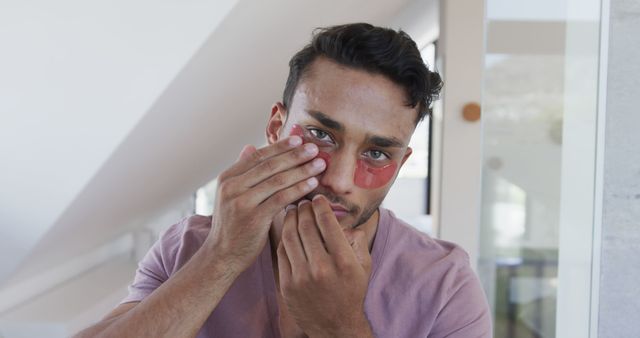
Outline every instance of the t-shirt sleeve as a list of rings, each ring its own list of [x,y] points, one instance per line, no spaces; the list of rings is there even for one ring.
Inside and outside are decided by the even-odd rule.
[[[175,266],[176,254],[179,245],[183,222],[178,222],[167,229],[153,245],[138,265],[133,282],[128,288],[128,295],[119,303],[137,302],[141,301],[150,294],[171,276],[173,267]]]
[[[492,329],[492,320],[488,304],[483,290],[477,277],[469,265],[465,265],[457,272],[456,281],[450,290],[450,297],[438,315],[434,326],[427,338],[490,338],[493,336]]]

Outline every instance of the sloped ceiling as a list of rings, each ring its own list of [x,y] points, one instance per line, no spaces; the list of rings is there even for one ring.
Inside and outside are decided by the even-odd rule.
[[[264,126],[273,103],[280,99],[287,73],[287,63],[292,54],[307,43],[313,28],[326,25],[358,21],[387,25],[403,12],[409,1],[367,0],[332,1],[258,0],[238,0],[218,24],[203,25],[198,33],[209,32],[199,49],[185,63],[175,62],[170,66],[184,65],[173,79],[161,79],[154,85],[164,88],[156,97],[148,96],[149,108],[142,104],[126,107],[129,114],[140,115],[135,124],[118,138],[118,143],[96,148],[84,136],[94,137],[94,132],[99,134],[101,120],[109,121],[111,112],[95,108],[105,102],[138,96],[138,91],[145,88],[131,85],[131,77],[121,75],[117,80],[126,90],[116,93],[102,92],[93,103],[86,106],[87,118],[64,122],[84,131],[60,141],[57,135],[66,131],[63,123],[38,140],[68,155],[47,163],[35,161],[38,169],[21,176],[20,180],[47,180],[46,194],[37,196],[28,209],[8,216],[0,215],[3,224],[38,228],[38,233],[18,241],[25,259],[13,254],[12,263],[21,263],[10,279],[13,283],[89,250],[143,224],[150,217],[175,202],[187,197],[231,163],[243,145],[249,143],[258,145],[264,143]],[[183,15],[166,23],[179,30],[182,22],[218,17],[220,10],[216,1],[211,1],[195,16]],[[60,171],[77,164],[81,168],[76,175],[60,180],[44,173],[51,168]],[[38,205],[56,200],[47,216],[38,215]],[[91,153],[97,166],[84,166],[87,152]],[[156,62],[151,54],[139,59],[139,64]],[[5,257],[16,249],[0,248],[0,257]],[[71,184],[65,193],[65,199],[59,196],[59,188]],[[174,39],[167,39],[167,50],[173,50]],[[152,39],[162,40],[164,31]],[[96,138],[119,136],[114,134],[96,136]],[[8,275],[9,270],[5,269],[0,277]]]
[[[234,0],[153,1],[149,0],[132,1],[120,0],[83,2],[75,0],[42,1],[10,1],[0,4],[0,117],[0,239],[0,282],[17,267],[46,233],[57,230],[56,224],[63,222],[67,214],[76,212],[75,201],[81,192],[89,188],[101,168],[109,162],[110,157],[148,111],[152,105],[235,4]],[[107,200],[102,200],[89,211],[112,203]],[[75,240],[73,236],[58,244],[64,246]]]

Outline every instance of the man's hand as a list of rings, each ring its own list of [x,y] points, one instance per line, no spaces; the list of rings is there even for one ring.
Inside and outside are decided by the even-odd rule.
[[[257,150],[251,146],[247,146],[243,149],[237,162],[219,176],[219,180],[213,218],[212,229],[205,242],[205,247],[211,248],[218,258],[223,260],[231,270],[240,273],[252,264],[266,243],[270,226],[275,215],[287,206],[309,193],[317,186],[318,182],[314,176],[321,173],[326,165],[322,159],[311,160],[318,154],[318,147],[314,144],[302,144],[302,138],[293,136]]]
[[[277,250],[280,286],[283,297],[291,314],[300,328],[310,337],[372,337],[371,329],[364,313],[364,301],[367,290],[371,267],[371,259],[368,249],[368,244],[363,231],[358,229],[343,231],[325,197],[318,194],[311,203],[303,201],[297,209],[293,208],[286,213],[281,242]],[[351,245],[346,235],[354,239]]]
[[[325,164],[321,159],[310,161],[317,155],[318,149],[315,144],[301,146],[302,140],[296,136],[257,150],[251,146],[245,147],[236,163],[219,177],[216,206],[212,227],[204,244],[180,269],[141,302],[122,304],[106,319],[78,333],[76,337],[195,337],[233,283],[237,276],[253,262],[266,242],[273,217],[288,205],[312,191],[318,183],[314,176],[324,170]],[[311,165],[317,161],[319,166]]]

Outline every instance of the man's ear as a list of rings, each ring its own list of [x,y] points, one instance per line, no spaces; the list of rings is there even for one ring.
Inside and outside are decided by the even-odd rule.
[[[283,130],[286,121],[287,115],[287,110],[281,102],[276,102],[272,107],[271,113],[266,129],[266,136],[268,144],[273,144],[277,142],[280,138],[280,134]]]
[[[401,161],[400,167],[402,167],[402,166],[410,156],[412,153],[412,149],[411,147],[407,147],[407,149]]]

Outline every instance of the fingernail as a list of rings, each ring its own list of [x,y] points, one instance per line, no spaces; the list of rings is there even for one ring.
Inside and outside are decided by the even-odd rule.
[[[307,154],[315,154],[318,150],[318,146],[312,143],[308,143],[304,145],[304,152]]]
[[[301,200],[298,204],[298,207],[300,207],[305,204],[310,202],[306,199]]]
[[[290,204],[286,206],[285,211],[287,212],[293,209],[297,208],[297,206],[293,204]]]
[[[298,136],[294,136],[296,135],[289,137],[289,145],[293,147],[298,146],[301,144],[302,144],[302,139]]]
[[[317,186],[318,182],[317,178],[313,177],[312,177],[308,179],[307,180],[306,182],[310,188],[313,188]],[[304,201],[309,202],[306,199],[302,201]]]
[[[314,168],[321,168],[325,166],[325,161],[323,159],[317,158],[313,160],[312,163],[311,163]]]

